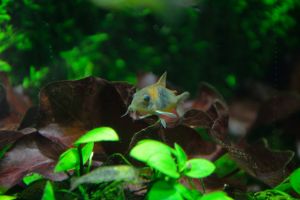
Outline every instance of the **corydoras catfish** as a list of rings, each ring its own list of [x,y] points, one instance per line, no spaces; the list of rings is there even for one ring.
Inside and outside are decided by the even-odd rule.
[[[125,115],[129,113],[134,113],[138,114],[140,120],[141,119],[153,115],[157,115],[160,119],[163,126],[166,127],[166,123],[165,119],[172,118],[181,118],[185,112],[183,108],[182,104],[189,96],[189,92],[184,92],[180,95],[176,95],[176,91],[171,90],[166,87],[166,79],[167,73],[165,72],[159,79],[157,82],[153,84],[139,90],[133,95],[133,99]]]

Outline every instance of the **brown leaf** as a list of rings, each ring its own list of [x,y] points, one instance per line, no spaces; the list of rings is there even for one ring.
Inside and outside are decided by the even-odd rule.
[[[25,135],[27,135],[36,132],[36,129],[32,128],[26,128],[19,131],[9,131],[11,130],[4,131],[0,131],[0,149],[4,148],[6,145],[10,145],[12,144],[19,139]]]
[[[132,100],[133,94],[135,93],[136,89],[133,85],[129,84],[126,82],[112,82],[113,85],[119,94],[121,98],[126,106],[127,108]]]
[[[2,119],[8,116],[9,114],[9,107],[6,97],[6,92],[4,87],[1,83],[0,85],[0,119]]]
[[[29,98],[25,95],[19,92],[14,88],[12,87],[8,78],[7,74],[0,72],[0,129],[5,130],[16,130],[18,127],[18,125],[22,119],[22,118],[26,111],[31,105]]]
[[[283,179],[287,177],[291,171],[287,166],[293,158],[294,154],[292,151],[278,151],[270,150],[267,146],[266,140],[263,140],[258,143],[252,145],[244,144],[239,146],[237,145],[233,145],[226,147],[232,159],[234,159],[241,168],[251,175],[255,177],[268,185],[273,187],[283,181]]]
[[[121,141],[112,145],[103,144],[107,153],[118,152],[124,152],[127,150],[129,142],[133,134],[147,125],[141,121],[133,122],[129,116],[121,117],[125,112],[127,108],[124,103],[130,94],[127,94],[131,85],[119,83],[112,83],[100,78],[90,77],[76,81],[62,81],[50,84],[41,90],[40,95],[40,117],[38,120],[38,127],[40,134],[55,142],[58,142],[66,146],[71,146],[76,139],[87,131],[100,126],[109,126],[115,129],[119,135]],[[122,88],[127,90],[122,92]]]
[[[25,136],[20,140],[16,142],[11,150],[5,154],[4,158],[0,162],[0,184],[2,189],[7,189],[16,184],[19,183],[22,178],[27,174],[32,172],[36,172],[51,178],[60,180],[66,176],[62,174],[53,175],[53,168],[55,164],[55,161],[47,157],[40,152],[38,145],[36,141],[36,137],[42,137],[37,134],[31,134],[26,136]]]
[[[181,125],[174,128],[169,129],[165,129],[163,137],[166,143],[173,147],[174,147],[174,142],[178,144],[182,147],[189,157],[202,157],[210,159],[214,159],[214,158],[217,148],[216,144],[210,141],[205,141],[200,135],[197,131],[186,126]]]

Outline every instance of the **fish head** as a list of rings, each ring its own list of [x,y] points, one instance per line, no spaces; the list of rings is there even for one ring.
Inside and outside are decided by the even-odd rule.
[[[153,96],[151,93],[151,90],[155,89],[149,86],[138,91],[134,94],[132,101],[128,108],[129,112],[136,112],[142,115],[149,114],[153,114],[155,110],[155,104]]]

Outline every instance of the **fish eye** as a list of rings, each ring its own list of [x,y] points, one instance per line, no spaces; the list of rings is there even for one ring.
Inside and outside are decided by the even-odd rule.
[[[150,96],[149,95],[145,95],[144,94],[143,99],[145,102],[149,102],[150,100]]]

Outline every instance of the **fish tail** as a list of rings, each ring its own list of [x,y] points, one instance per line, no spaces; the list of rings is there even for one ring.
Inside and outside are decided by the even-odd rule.
[[[183,92],[183,93],[177,96],[177,103],[180,103],[184,101],[188,98],[189,98],[190,94],[189,92]]]
[[[188,97],[189,99],[190,93],[188,92],[183,92],[183,93],[177,96],[177,106],[176,111],[179,117],[181,117],[185,114],[185,110],[182,104]]]

